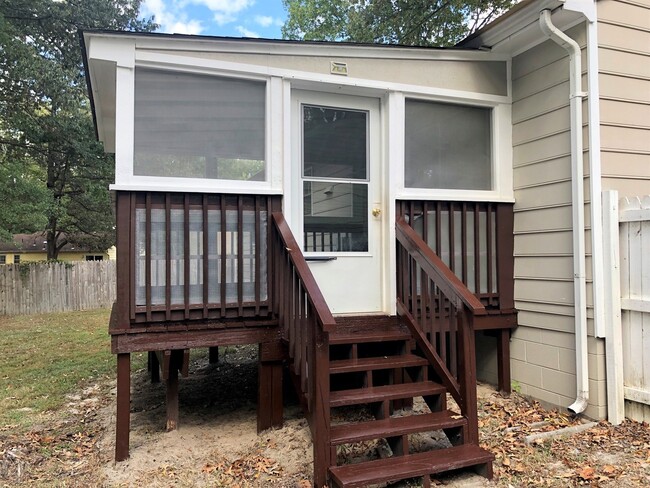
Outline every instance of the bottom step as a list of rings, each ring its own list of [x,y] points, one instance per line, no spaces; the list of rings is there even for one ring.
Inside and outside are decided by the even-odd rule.
[[[329,469],[331,478],[339,488],[347,488],[364,487],[368,485],[440,473],[473,466],[486,468],[480,473],[489,478],[492,476],[492,463],[494,456],[489,452],[477,446],[469,445],[462,446],[382,459],[356,464],[333,467]]]

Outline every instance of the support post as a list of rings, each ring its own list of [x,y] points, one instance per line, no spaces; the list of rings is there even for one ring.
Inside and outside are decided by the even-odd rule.
[[[257,429],[258,433],[269,428],[280,428],[283,424],[283,367],[282,358],[276,356],[276,349],[267,344],[260,344],[258,358],[258,396],[257,419]]]
[[[179,398],[178,389],[179,385],[178,376],[178,366],[172,361],[169,370],[168,377],[166,381],[166,402],[167,418],[166,427],[167,431],[171,431],[177,429],[179,418]]]
[[[219,361],[219,353],[218,346],[211,346],[213,347],[209,347],[209,364],[217,364]]]
[[[117,354],[117,401],[115,459],[117,462],[125,460],[129,457],[130,412],[130,353]]]
[[[498,380],[498,387],[499,391],[505,394],[511,394],[511,381],[510,358],[510,339],[511,329],[503,328],[498,330],[496,335],[497,343],[497,358]]]

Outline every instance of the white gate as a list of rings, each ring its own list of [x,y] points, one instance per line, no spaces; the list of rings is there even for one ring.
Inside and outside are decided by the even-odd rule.
[[[650,421],[650,195],[645,197],[623,198],[618,203],[618,215],[611,215],[613,228],[618,219],[618,235],[620,282],[620,307],[616,303],[615,308],[620,308],[621,340],[622,344],[623,390],[625,400],[625,416],[640,421]],[[605,195],[604,202],[610,201],[609,212],[615,211],[616,192],[606,192],[612,195]],[[612,279],[616,279],[616,266],[612,262]],[[607,340],[614,341],[614,337],[609,336]]]

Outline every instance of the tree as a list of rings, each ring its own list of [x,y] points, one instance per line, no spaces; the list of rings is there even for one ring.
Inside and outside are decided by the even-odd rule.
[[[470,0],[464,1],[453,0],[282,0],[288,13],[288,18],[282,29],[283,38],[294,39],[340,41],[428,46],[446,46],[453,45],[469,34],[479,29],[514,4],[517,0]]]
[[[141,0],[0,0],[0,146],[0,193],[4,198],[4,211],[0,213],[0,233],[41,230],[46,232],[48,259],[56,259],[61,248],[67,243],[84,244],[92,250],[107,249],[114,241],[114,227],[108,187],[113,178],[114,165],[111,157],[105,154],[96,139],[85,83],[78,29],[151,30],[156,27],[151,19],[137,19]]]

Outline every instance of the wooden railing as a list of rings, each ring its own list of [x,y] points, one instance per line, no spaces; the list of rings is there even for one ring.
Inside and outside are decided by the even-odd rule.
[[[406,221],[446,265],[489,310],[498,310],[505,313],[514,311],[513,248],[513,203],[403,200],[397,202],[397,217],[403,217]]]
[[[326,485],[326,474],[330,464],[329,432],[330,428],[329,383],[329,339],[328,334],[337,325],[293,235],[281,212],[272,213],[271,238],[271,259],[274,272],[271,284],[274,291],[272,306],[279,319],[283,337],[287,342],[290,369],[297,383],[303,406],[306,412],[312,434],[314,453],[314,485],[320,487]]]
[[[118,303],[121,324],[172,321],[271,316],[268,259],[269,234],[268,225],[273,208],[279,208],[280,198],[274,196],[147,192],[117,192],[118,284]]]
[[[453,397],[468,420],[468,442],[478,444],[478,427],[476,385],[475,341],[473,325],[474,317],[488,313],[483,304],[410,226],[401,217],[396,224],[397,290],[397,311],[412,332],[418,347]]]

